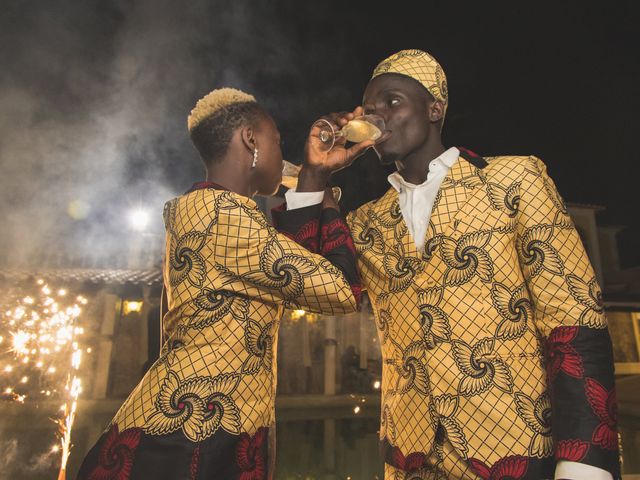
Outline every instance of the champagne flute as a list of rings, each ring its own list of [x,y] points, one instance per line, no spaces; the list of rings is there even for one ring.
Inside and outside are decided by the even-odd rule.
[[[350,121],[341,129],[337,130],[334,124],[325,119],[318,119],[312,126],[320,128],[319,137],[323,145],[323,149],[330,150],[334,146],[337,138],[343,137],[348,141],[355,143],[359,143],[368,140],[376,140],[381,137],[385,129],[385,123],[383,118],[378,115],[372,114],[369,114],[357,117]]]
[[[301,167],[290,162],[286,160],[283,160],[283,164],[282,179],[281,184],[290,189],[295,189],[297,185],[298,175],[301,169]]]
[[[294,164],[286,160],[283,160],[283,172],[282,180],[281,184],[286,187],[290,189],[295,189],[297,187],[298,177],[301,167]],[[332,191],[335,201],[339,202],[342,193],[340,187],[332,186]]]

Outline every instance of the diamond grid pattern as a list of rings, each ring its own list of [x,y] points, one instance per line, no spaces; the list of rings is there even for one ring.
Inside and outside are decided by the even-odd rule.
[[[445,228],[449,228],[456,227],[452,223],[455,217],[459,216],[461,210],[464,206],[468,196],[472,195],[476,187],[482,184],[482,179],[478,174],[478,170],[465,160],[460,157],[452,166],[448,174],[443,181],[439,195],[439,199],[433,210],[430,220],[435,225],[436,235],[442,233]]]
[[[429,430],[429,437],[433,437],[435,433],[429,423],[430,415],[429,410],[430,398],[414,388],[403,394],[395,393],[388,401],[392,410],[395,423],[396,439],[399,444],[410,446],[408,451],[424,451],[423,446],[425,431],[421,429],[414,429],[413,419],[417,418],[424,419],[425,425]],[[406,321],[394,322],[390,327],[390,343],[394,343],[394,352],[397,356],[394,362],[400,362],[402,358],[402,353],[413,342],[422,338],[422,331],[415,312],[416,306],[412,291],[407,292],[401,292],[393,297],[393,305],[390,312],[393,318],[416,319],[416,321]],[[383,376],[387,379],[389,388],[395,389],[400,376],[395,365],[390,365],[385,362],[383,367],[386,371]],[[422,359],[423,366],[427,367],[426,360]]]
[[[547,388],[539,335],[545,336],[558,325],[576,325],[587,307],[572,294],[566,278],[569,273],[588,283],[595,276],[578,234],[574,229],[543,163],[534,157],[493,157],[485,169],[479,170],[464,160],[458,159],[443,183],[437,204],[430,219],[433,225],[428,236],[449,238],[461,246],[461,240],[478,231],[491,232],[487,244],[475,246],[490,256],[492,267],[490,282],[475,274],[465,283],[455,286],[447,282],[448,265],[444,262],[441,245],[434,252],[432,258],[423,260],[423,271],[418,273],[405,291],[394,293],[388,291],[388,273],[381,262],[382,255],[370,249],[360,249],[358,260],[364,286],[377,306],[386,310],[393,318],[389,340],[382,345],[384,402],[394,423],[396,435],[392,442],[406,456],[413,452],[431,452],[435,434],[429,413],[429,405],[433,400],[413,389],[404,394],[394,392],[398,377],[394,362],[411,343],[424,340],[420,323],[417,291],[437,287],[444,288],[444,294],[436,306],[446,312],[451,330],[451,341],[460,341],[473,348],[480,340],[493,337],[493,348],[481,355],[479,362],[500,362],[507,366],[512,380],[511,392],[504,392],[492,384],[486,391],[465,397],[457,390],[465,375],[456,361],[450,342],[439,343],[433,350],[425,350],[425,360],[432,396],[448,394],[458,398],[458,406],[453,417],[460,426],[468,443],[469,457],[485,459],[489,465],[506,456],[518,454],[527,456],[534,433],[518,415],[514,395],[518,392],[537,399]],[[397,232],[405,230],[383,225],[377,220],[392,209],[398,193],[391,188],[383,197],[362,207],[347,218],[355,238],[366,228],[377,228],[385,242],[385,251],[396,250],[399,242],[404,247],[406,256],[420,257],[408,232],[398,239]],[[522,335],[509,339],[495,337],[499,324],[505,320],[493,303],[491,291],[497,283],[512,292],[525,283],[534,313]],[[522,239],[526,231],[540,225],[549,226],[544,251],[553,251],[563,266],[562,273],[554,273],[554,265],[547,254],[540,270],[535,275],[523,264]],[[504,202],[491,201],[490,190],[506,193],[519,181],[520,210],[515,215]],[[531,244],[529,250],[541,247]]]
[[[296,269],[300,272],[302,293],[295,299],[302,309],[330,314],[349,312],[355,308],[355,302],[349,285],[340,272],[322,257],[310,253],[269,226],[254,202],[231,193],[206,189],[195,191],[174,200],[167,236],[168,247],[165,268],[167,279],[172,268],[171,255],[175,255],[175,262],[184,262],[184,258],[200,258],[204,267],[203,279],[189,273],[181,282],[168,288],[169,310],[165,319],[171,320],[167,333],[170,338],[165,345],[166,354],[154,364],[123,405],[114,419],[121,431],[127,428],[148,426],[149,418],[161,408],[155,403],[170,371],[177,375],[181,386],[186,380],[203,377],[212,379],[222,374],[236,374],[241,378],[230,396],[240,412],[240,430],[253,435],[259,427],[273,424],[276,383],[275,353],[280,318],[286,301],[287,284],[276,277],[279,271]],[[205,288],[213,291],[222,289],[241,295],[248,300],[249,307],[245,319],[244,313],[232,310],[211,324],[196,329],[189,327],[190,315],[200,310],[195,301]],[[243,372],[243,365],[253,355],[247,348],[245,325],[249,319],[264,328],[271,323],[269,334],[273,342],[271,365],[268,369],[262,366],[252,374]],[[194,234],[204,241],[182,243],[188,250],[174,251],[178,241]],[[242,277],[249,272],[253,272],[251,283]],[[286,264],[275,267],[272,263],[281,260]],[[267,256],[269,248],[276,249]],[[291,260],[294,255],[301,258]]]

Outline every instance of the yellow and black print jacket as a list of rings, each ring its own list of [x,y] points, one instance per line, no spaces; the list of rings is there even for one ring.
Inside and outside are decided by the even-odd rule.
[[[212,184],[198,184],[188,193],[168,202],[165,208],[166,244],[164,274],[169,309],[164,318],[165,340],[161,355],[119,410],[108,429],[86,457],[79,476],[83,479],[265,479],[269,477],[268,429],[275,423],[276,361],[278,325],[285,307],[335,315],[356,311],[360,289],[355,266],[355,250],[344,221],[336,210],[309,207],[282,217],[279,211],[273,213],[284,235],[273,228],[253,201]],[[310,252],[305,247],[322,252],[324,257]]]
[[[383,355],[381,446],[386,462],[405,471],[420,468],[425,458],[446,438],[481,478],[552,478],[555,461],[563,459],[590,464],[619,475],[612,349],[598,283],[579,236],[544,164],[537,157],[497,157],[484,159],[461,148],[462,155],[447,175],[437,196],[430,222],[424,251],[418,251],[402,217],[396,189],[350,213],[347,220],[354,239],[361,278],[373,306]]]

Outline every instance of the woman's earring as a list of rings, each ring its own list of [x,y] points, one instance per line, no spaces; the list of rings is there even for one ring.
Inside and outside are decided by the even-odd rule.
[[[258,149],[256,148],[255,147],[253,155],[253,159],[252,168],[255,168],[257,164],[258,156]]]

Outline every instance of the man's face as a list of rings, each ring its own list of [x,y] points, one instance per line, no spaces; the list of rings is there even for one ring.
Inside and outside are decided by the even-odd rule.
[[[432,101],[428,92],[417,81],[399,74],[387,73],[378,76],[371,80],[366,88],[363,99],[363,106],[366,113],[374,113],[383,117],[386,125],[386,129],[391,131],[390,138],[374,147],[382,164],[388,165],[401,160],[424,145],[428,138],[430,125],[428,109]]]

